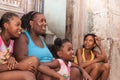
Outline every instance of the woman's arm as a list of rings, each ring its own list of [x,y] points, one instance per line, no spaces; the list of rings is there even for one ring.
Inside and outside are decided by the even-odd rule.
[[[21,34],[21,36],[17,39],[15,39],[14,46],[14,55],[17,61],[20,61],[28,57],[28,40],[26,36],[24,35],[26,34]]]
[[[42,62],[44,63],[40,62],[40,64],[41,64],[49,67],[53,69],[55,69],[59,67],[60,65],[58,60],[56,59],[50,62]]]
[[[59,61],[57,60],[55,60],[49,63],[43,64],[41,64],[38,68],[38,70],[43,73],[56,78],[59,80],[64,80],[64,78],[61,74],[57,73],[58,72],[54,70],[56,69],[55,68],[58,68],[59,70],[60,66]],[[55,69],[51,69],[52,68],[54,68]]]

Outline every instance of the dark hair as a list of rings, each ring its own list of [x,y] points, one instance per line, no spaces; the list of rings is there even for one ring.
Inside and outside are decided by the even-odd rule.
[[[32,21],[36,16],[38,14],[42,14],[42,13],[34,11],[31,11],[29,12],[28,13],[23,15],[21,18],[22,23],[21,27],[26,30],[29,31],[30,31],[31,26],[30,25],[29,23],[31,19]]]
[[[51,51],[53,55],[55,58],[59,58],[58,54],[57,56],[57,51],[61,50],[62,47],[64,43],[68,42],[72,43],[67,39],[56,38],[54,42],[54,44],[51,48]]]
[[[4,28],[3,24],[10,21],[10,19],[11,21],[13,17],[20,17],[18,15],[11,12],[5,12],[7,13],[3,14],[0,20],[0,26],[3,30]]]
[[[84,42],[86,38],[86,37],[91,36],[93,37],[94,41],[95,45],[96,44],[96,40],[95,39],[96,35],[92,33],[89,33],[85,35],[84,38]],[[92,50],[95,48],[94,46]],[[84,44],[83,47],[84,49]]]

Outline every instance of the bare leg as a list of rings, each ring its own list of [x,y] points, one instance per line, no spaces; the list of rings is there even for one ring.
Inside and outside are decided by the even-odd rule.
[[[80,72],[80,70],[76,67],[72,67],[71,70],[70,76],[71,74],[70,79],[71,80],[83,80],[82,75]]]
[[[36,79],[33,73],[32,73],[28,71],[9,71],[7,72],[1,72],[0,75],[0,80],[36,80]]]
[[[52,77],[49,76],[44,74],[45,73],[42,73],[38,72],[37,79],[38,80],[53,80]]]
[[[92,79],[92,80],[96,80],[97,76],[98,76],[98,72],[100,67],[100,64],[99,63],[95,63],[91,65],[90,65],[84,69],[89,73],[87,74],[91,74],[90,75]]]
[[[108,63],[104,63],[103,65],[102,63],[101,69],[100,69],[102,73],[101,74],[101,80],[107,80],[107,79],[109,75],[110,67]]]

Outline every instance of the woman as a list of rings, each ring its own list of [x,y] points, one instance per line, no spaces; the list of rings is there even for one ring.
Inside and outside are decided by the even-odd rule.
[[[17,60],[19,61],[23,60],[27,57],[32,56],[34,56],[38,58],[40,62],[40,64],[45,64],[43,65],[48,64],[49,66],[50,67],[45,66],[43,67],[48,69],[49,70],[44,70],[43,72],[43,68],[40,65],[39,67],[39,71],[41,71],[43,73],[47,73],[49,76],[44,75],[40,77],[43,80],[42,78],[43,76],[44,80],[48,80],[52,78],[50,76],[54,77],[60,80],[64,80],[62,76],[54,71],[51,63],[49,62],[52,62],[54,58],[53,57],[51,53],[47,47],[44,41],[42,36],[45,34],[46,28],[46,20],[44,15],[38,12],[32,11],[28,13],[23,16],[22,17],[22,28],[26,30],[19,38],[15,40],[15,44],[14,49],[15,54],[14,54]],[[23,45],[20,44],[25,44]]]

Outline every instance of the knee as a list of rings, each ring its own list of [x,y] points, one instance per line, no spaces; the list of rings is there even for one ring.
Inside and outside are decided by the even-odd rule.
[[[92,63],[93,69],[99,69],[100,68],[100,64],[98,63],[94,63],[93,65]]]
[[[36,57],[32,56],[31,55],[30,59],[32,62],[33,66],[37,68],[39,64],[39,61]]]
[[[74,67],[71,68],[71,73],[78,74],[80,74],[80,70],[78,68]]]
[[[105,70],[109,71],[110,69],[110,65],[108,63],[104,63],[102,67],[103,67],[103,70]]]
[[[82,74],[78,68],[74,67],[71,68],[71,74],[70,72],[71,78],[73,80],[81,79],[82,78]]]
[[[35,75],[31,72],[29,72],[29,71],[25,73],[23,77],[23,80],[36,80],[36,79]]]

